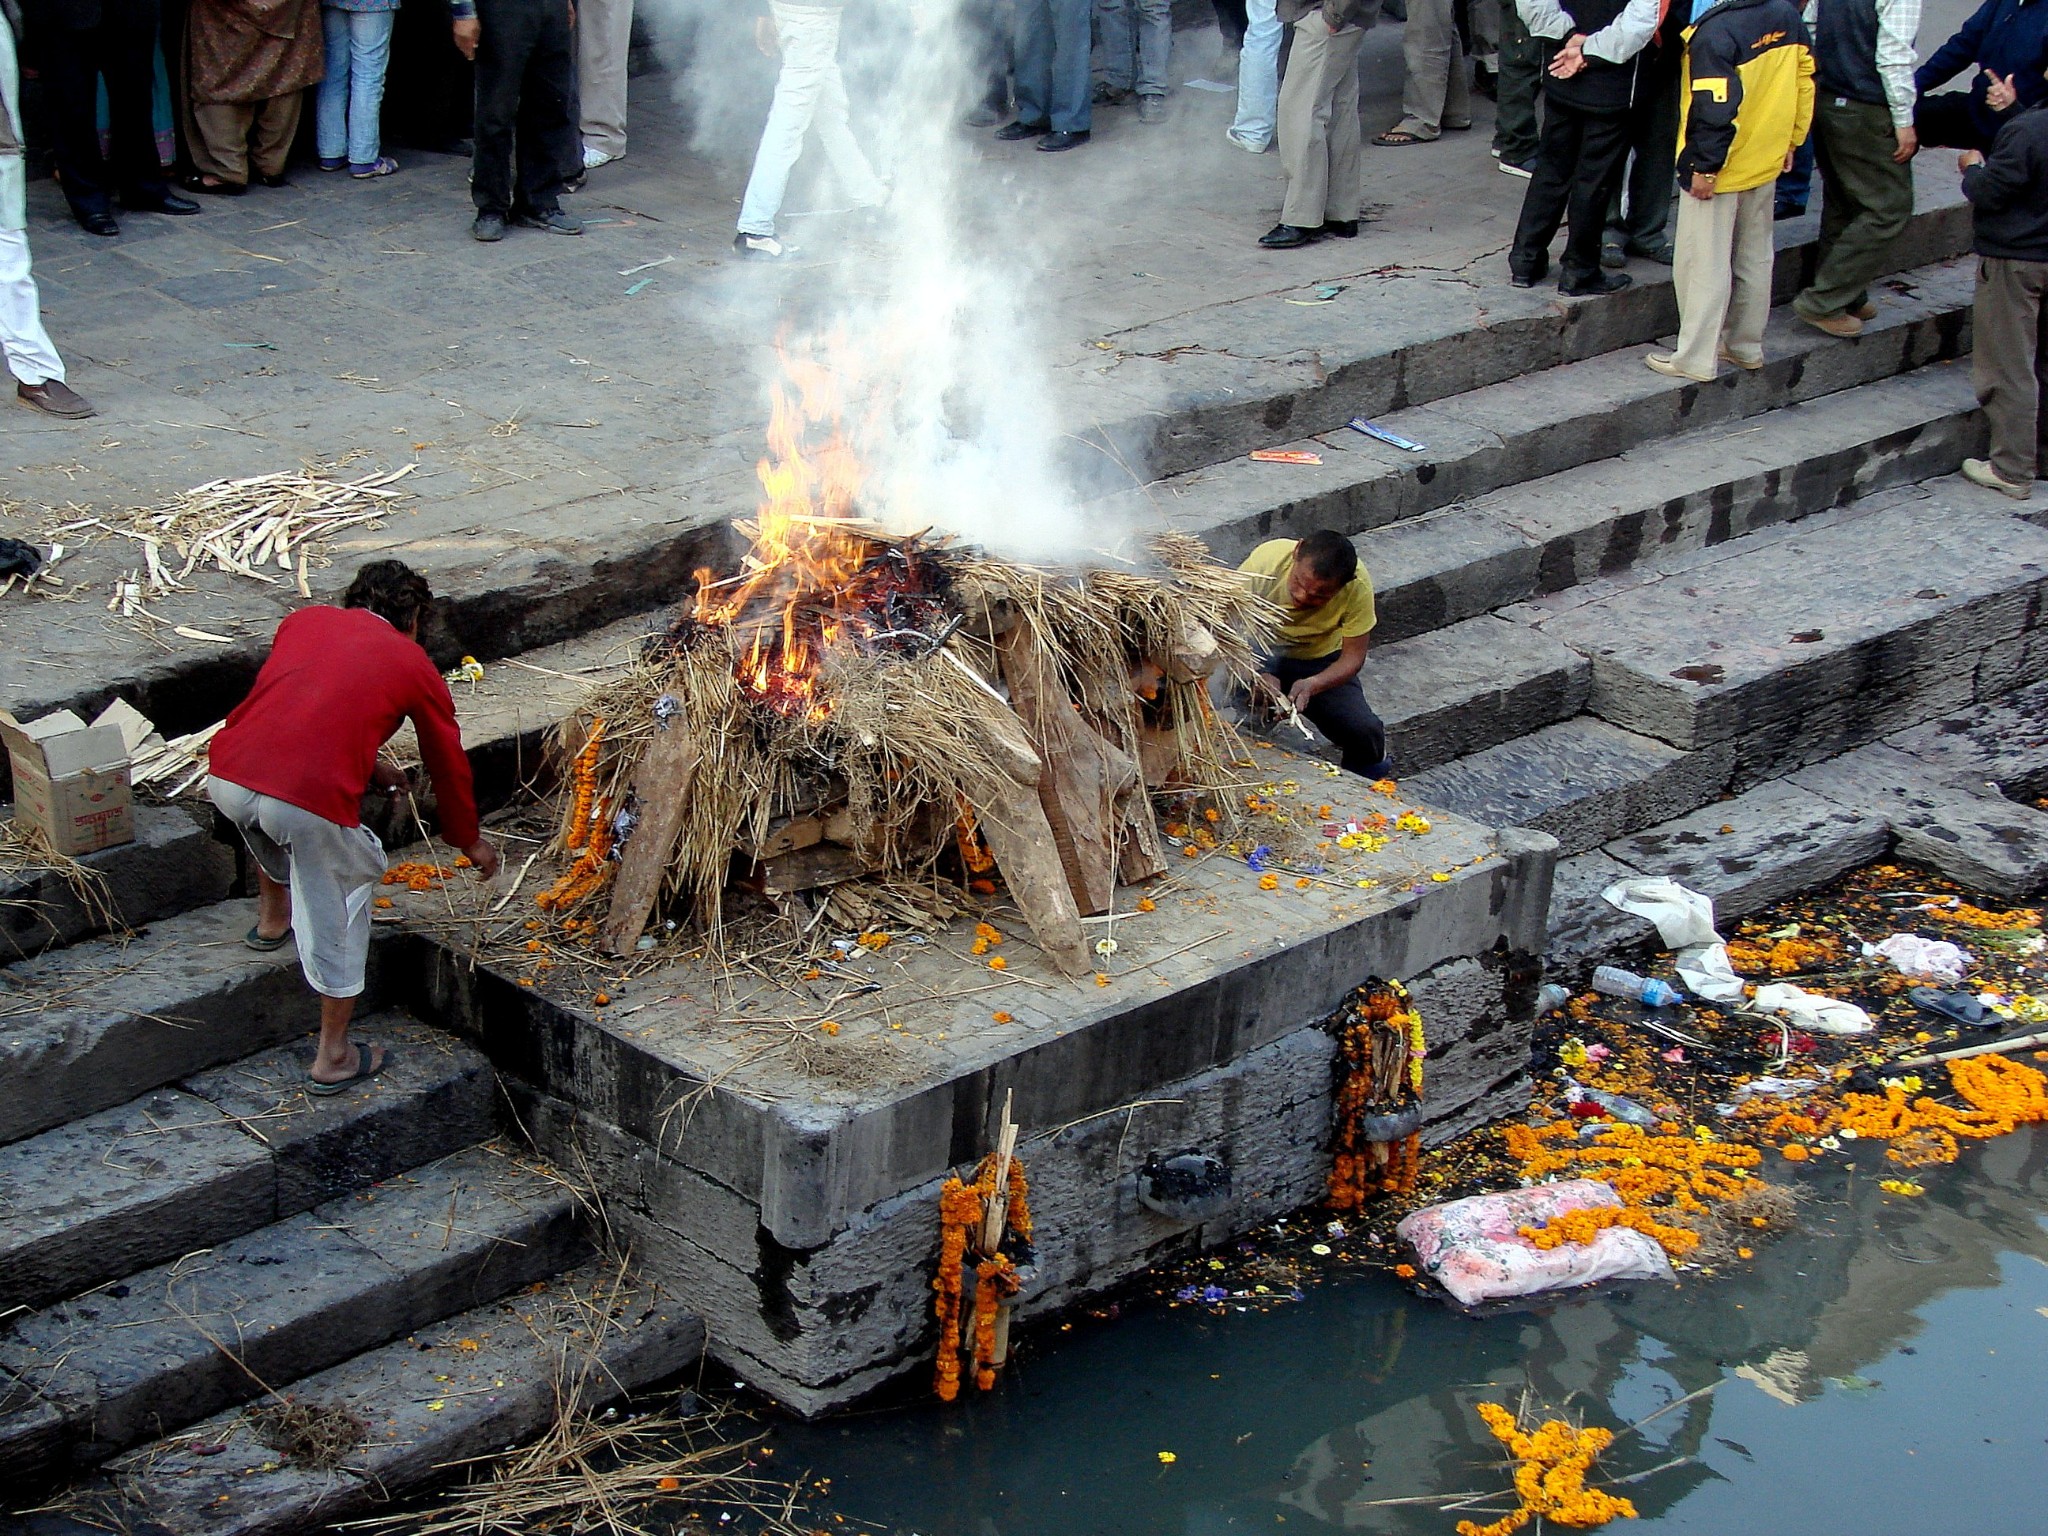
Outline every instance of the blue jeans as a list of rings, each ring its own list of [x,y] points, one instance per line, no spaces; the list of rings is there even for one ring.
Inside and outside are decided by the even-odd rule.
[[[1168,90],[1168,71],[1173,24],[1171,0],[1096,0],[1097,29],[1100,35],[1102,62],[1097,74],[1104,85],[1115,91],[1129,91],[1134,87],[1139,95],[1165,96]]]
[[[1795,150],[1792,169],[1779,177],[1775,196],[1774,215],[1779,218],[1799,216],[1806,211],[1810,199],[1811,185],[1816,166],[1816,147],[1814,138],[1810,134],[1808,139]]]
[[[1056,132],[1088,132],[1091,127],[1091,30],[1092,0],[1017,0],[1018,33],[1015,78],[1018,121],[1030,125],[1046,123]]]
[[[1277,16],[1276,0],[1248,0],[1246,7],[1248,23],[1239,57],[1237,111],[1228,135],[1245,147],[1262,150],[1270,145],[1275,135],[1279,86],[1278,60],[1284,29]]]
[[[345,157],[353,166],[366,166],[379,159],[381,107],[396,11],[357,12],[322,6],[327,71],[317,90],[316,117],[317,154],[326,161]]]

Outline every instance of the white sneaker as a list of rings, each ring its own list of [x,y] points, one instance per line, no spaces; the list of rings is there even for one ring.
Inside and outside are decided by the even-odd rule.
[[[781,261],[795,254],[796,248],[785,243],[773,235],[758,235],[742,231],[737,233],[733,243],[735,251],[743,258],[759,260]]]
[[[624,157],[624,152],[613,154],[598,149],[585,143],[582,149],[582,164],[585,171],[594,170]]]
[[[1258,144],[1239,136],[1235,131],[1226,130],[1226,136],[1232,144],[1249,153],[1256,154],[1263,154],[1268,146],[1264,144]]]
[[[2001,493],[2015,500],[2029,500],[2033,491],[2031,483],[2018,483],[2006,480],[1996,471],[1987,459],[1965,459],[1961,465],[1961,472],[1965,478],[1975,484]]]

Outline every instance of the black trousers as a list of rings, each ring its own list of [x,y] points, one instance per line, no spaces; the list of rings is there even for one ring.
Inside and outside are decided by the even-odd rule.
[[[976,81],[977,103],[1000,113],[1008,113],[1011,101],[1011,76],[1013,65],[1013,40],[1006,10],[997,0],[968,0],[961,9]]]
[[[1510,271],[1519,276],[1538,278],[1547,267],[1549,245],[1568,214],[1570,229],[1561,275],[1567,280],[1584,279],[1598,273],[1601,241],[1610,198],[1629,147],[1630,120],[1627,113],[1590,113],[1546,93],[1543,125],[1533,177],[1527,191],[1510,257]]]
[[[1993,135],[1987,135],[1978,124],[1971,110],[1971,93],[1963,90],[1920,96],[1915,107],[1915,130],[1922,146],[1973,149],[1989,154]]]
[[[1212,0],[1219,30],[1227,45],[1233,48],[1241,47],[1248,28],[1247,8],[1244,0]]]
[[[1316,694],[1303,714],[1340,749],[1342,768],[1367,777],[1385,774],[1386,752],[1385,726],[1368,703],[1357,678]],[[1278,680],[1284,692],[1298,682],[1321,673],[1337,660],[1336,654],[1305,660],[1281,656],[1267,656],[1261,669]]]
[[[1626,174],[1627,208],[1622,206],[1622,178],[1617,178],[1607,215],[1608,236],[1622,240],[1637,252],[1667,243],[1675,188],[1675,164],[1680,118],[1680,76],[1675,67],[1647,70],[1629,117],[1629,147],[1634,154]]]
[[[35,31],[50,110],[55,165],[70,207],[80,217],[110,211],[113,192],[146,199],[167,190],[153,134],[152,101],[158,26],[158,0],[103,0],[98,26],[74,29],[54,19]],[[104,74],[110,110],[111,158],[102,155],[97,123],[98,84]]]
[[[472,197],[478,211],[502,214],[556,211],[566,174],[580,154],[572,41],[565,0],[477,0],[482,39],[477,50]]]

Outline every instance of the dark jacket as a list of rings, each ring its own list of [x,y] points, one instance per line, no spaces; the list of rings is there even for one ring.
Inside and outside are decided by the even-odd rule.
[[[1800,13],[1790,0],[1723,0],[1687,30],[1682,122],[1676,172],[1681,187],[1697,172],[1717,176],[1716,194],[1739,193],[1770,182],[1780,174],[1786,152],[1806,141],[1814,106],[1813,61]]]
[[[1923,95],[1946,83],[1964,70],[1978,67],[1969,87],[1971,117],[1980,131],[1989,139],[2011,115],[1994,112],[1984,101],[1989,84],[1981,70],[1995,71],[2000,77],[2011,76],[2017,95],[2016,112],[2048,98],[2048,81],[2043,78],[2044,64],[2048,64],[2048,0],[1986,0],[1946,44],[1916,70],[1915,85]]]
[[[1982,256],[2048,264],[2048,104],[2040,104],[2013,115],[1999,132],[1985,163],[1963,173],[1962,189],[1973,210],[1974,250]]]
[[[1582,68],[1569,78],[1560,79],[1545,72],[1541,82],[1545,96],[1587,113],[1613,114],[1627,111],[1635,102],[1645,54],[1655,47],[1653,42],[1627,60],[1618,63],[1587,53]],[[1561,8],[1570,19],[1573,32],[1591,37],[1614,23],[1627,7],[1627,0],[1557,0]]]
[[[1337,31],[1360,25],[1371,25],[1377,18],[1381,0],[1277,0],[1278,19],[1284,24],[1291,25],[1309,13],[1320,10],[1331,29]]]

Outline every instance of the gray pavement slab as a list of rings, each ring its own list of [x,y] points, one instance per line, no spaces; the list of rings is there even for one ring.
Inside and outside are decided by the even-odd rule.
[[[2048,682],[2033,684],[1964,709],[1952,712],[1887,737],[1886,743],[1927,764],[1989,788],[2027,805],[2048,796]]]

